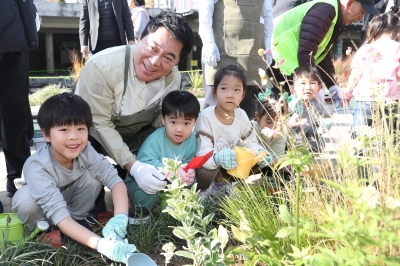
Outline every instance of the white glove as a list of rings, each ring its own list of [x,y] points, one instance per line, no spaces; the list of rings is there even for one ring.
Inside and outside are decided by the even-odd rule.
[[[215,43],[214,42],[211,42],[203,44],[202,53],[202,61],[206,64],[210,66],[216,67],[217,65],[217,61],[220,61],[220,57],[219,50]]]
[[[164,189],[167,184],[164,175],[159,172],[154,166],[140,162],[141,161],[136,161],[130,169],[130,173],[134,178],[140,189],[142,189],[145,193],[150,194],[154,194],[163,189]]]
[[[88,53],[89,51],[88,46],[82,46],[81,48],[81,52],[84,57],[88,57]]]

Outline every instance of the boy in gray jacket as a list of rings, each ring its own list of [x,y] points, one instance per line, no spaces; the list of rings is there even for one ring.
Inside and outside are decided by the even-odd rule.
[[[18,189],[13,199],[12,211],[17,213],[22,222],[28,230],[33,230],[37,222],[43,220],[49,220],[61,230],[57,232],[60,239],[65,235],[85,245],[94,249],[115,261],[126,262],[125,253],[136,251],[135,246],[124,242],[116,241],[116,233],[123,239],[127,233],[126,229],[128,222],[128,200],[126,187],[114,168],[103,155],[98,154],[88,141],[88,132],[92,124],[92,115],[89,105],[79,96],[67,92],[50,98],[41,106],[38,115],[38,122],[47,144],[36,151],[25,163],[23,169],[23,180],[17,182],[24,185]],[[94,233],[84,219],[93,207],[96,199],[103,185],[107,186],[111,190],[114,206],[114,217],[110,219],[102,231],[104,238]]]

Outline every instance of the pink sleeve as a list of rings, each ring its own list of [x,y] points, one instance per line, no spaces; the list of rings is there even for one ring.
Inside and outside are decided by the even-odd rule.
[[[356,68],[361,69],[363,65],[363,57],[365,57],[365,50],[366,45],[364,45],[356,52],[352,60],[352,62],[350,67],[351,69]]]

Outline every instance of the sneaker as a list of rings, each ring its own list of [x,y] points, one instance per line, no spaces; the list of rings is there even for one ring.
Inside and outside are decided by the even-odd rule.
[[[6,189],[6,196],[11,198],[12,197],[13,197],[17,190],[15,185],[14,183],[14,179],[10,178],[7,178]]]
[[[142,223],[145,224],[149,222],[151,217],[150,215],[150,211],[146,208],[138,207],[133,208],[129,209],[129,216],[128,214],[129,224],[131,224],[138,225]]]

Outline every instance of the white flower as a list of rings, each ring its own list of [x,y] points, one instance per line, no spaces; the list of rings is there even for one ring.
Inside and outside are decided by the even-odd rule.
[[[400,200],[398,199],[396,199],[390,196],[388,196],[385,201],[385,204],[388,209],[392,209],[393,210],[400,207]]]
[[[368,138],[372,138],[376,136],[376,132],[375,129],[369,126],[365,125],[360,125],[362,126],[357,126],[355,129],[358,136],[367,136]]]
[[[360,203],[364,203],[369,207],[372,209],[375,209],[377,204],[378,204],[379,198],[379,193],[374,186],[368,186],[366,187],[365,187],[360,197],[360,199],[356,202]]]
[[[174,251],[176,248],[172,242],[168,242],[162,246],[162,250],[166,252],[162,253],[159,253],[164,256],[165,256],[165,264],[167,265],[170,261],[174,254]]]
[[[225,228],[221,225],[219,225],[218,232],[218,238],[217,238],[218,240],[221,244],[221,249],[223,250],[225,248],[229,238],[228,236],[228,232],[227,232],[226,228]]]
[[[347,148],[350,154],[353,155],[358,155],[358,154],[362,149],[362,143],[360,141],[356,140],[352,140],[351,142],[350,140],[349,146]]]

